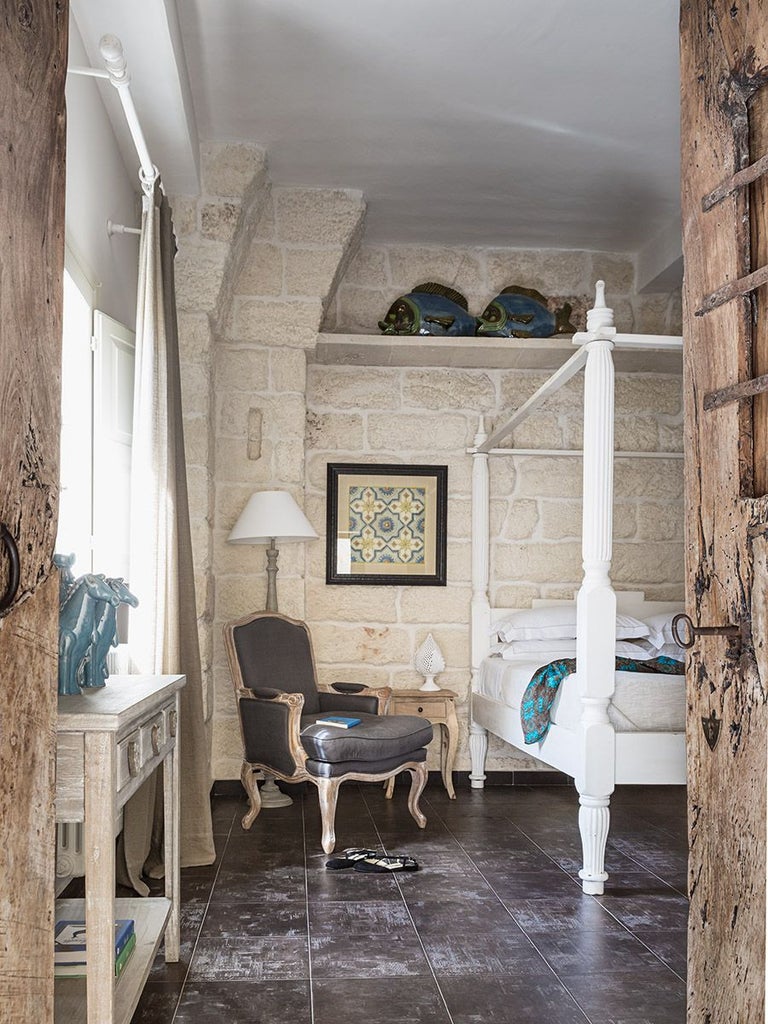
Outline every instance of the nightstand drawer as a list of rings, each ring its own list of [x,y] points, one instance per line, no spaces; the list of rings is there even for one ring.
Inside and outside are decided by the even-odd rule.
[[[403,714],[419,716],[432,720],[446,719],[448,712],[447,702],[431,700],[422,702],[414,698],[399,698],[394,694],[391,699],[390,714]]]
[[[129,782],[140,774],[142,765],[140,732],[136,730],[117,744],[117,787],[118,791],[122,790]]]

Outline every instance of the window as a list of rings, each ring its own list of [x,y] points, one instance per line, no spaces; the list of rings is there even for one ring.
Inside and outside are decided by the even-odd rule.
[[[68,253],[64,282],[62,382],[61,484],[57,553],[75,555],[73,570],[76,577],[86,572],[102,573],[111,577],[128,577],[130,480],[135,349],[134,335],[126,327],[94,308],[93,290]]]

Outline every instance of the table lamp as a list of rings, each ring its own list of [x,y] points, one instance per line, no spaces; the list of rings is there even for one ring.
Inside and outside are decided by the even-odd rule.
[[[228,543],[245,544],[267,544],[267,570],[268,584],[265,610],[274,612],[278,610],[276,585],[278,552],[276,541],[301,541],[317,539],[317,534],[289,492],[280,490],[257,491],[251,496],[228,537]]]

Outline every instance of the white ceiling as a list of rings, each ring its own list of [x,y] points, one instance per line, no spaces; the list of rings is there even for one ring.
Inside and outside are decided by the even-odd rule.
[[[585,248],[662,254],[665,263],[679,247],[678,6],[676,0],[540,0],[477,0],[473,3],[422,0],[178,0],[75,0],[75,11],[84,36],[108,30],[122,36],[135,85],[173,64],[191,98],[183,112],[187,129],[207,141],[250,140],[267,148],[273,183],[361,189],[368,200],[367,241]],[[165,10],[172,28],[178,14],[175,47],[138,26],[141,6]],[[163,153],[175,165],[161,167],[166,184],[189,179],[188,156]],[[143,109],[137,96],[140,117],[153,121],[157,113]],[[138,33],[142,41],[131,47],[125,36]]]

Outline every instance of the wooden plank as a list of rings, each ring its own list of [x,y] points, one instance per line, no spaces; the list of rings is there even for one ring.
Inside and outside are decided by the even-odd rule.
[[[746,399],[768,391],[768,373],[759,377],[710,392],[704,396],[703,407],[706,412],[723,406],[731,402]]]
[[[19,3],[3,0],[0,45],[0,100],[4,137],[0,152],[0,222],[3,232],[0,266],[0,416],[3,429],[0,450],[0,518],[17,541],[20,554],[20,585],[16,601],[0,620],[0,661],[3,683],[0,692],[0,828],[0,1016],[5,1024],[51,1021],[53,1012],[54,815],[54,733],[57,679],[58,582],[51,569],[57,522],[62,287],[64,252],[65,75],[67,59],[68,3]],[[0,593],[8,580],[8,559],[0,553]]]
[[[768,686],[754,654],[763,638],[751,634],[752,593],[764,603],[767,584],[765,567],[755,558],[749,523],[768,519],[766,501],[743,501],[753,485],[752,420],[749,403],[735,402],[702,416],[702,397],[728,382],[752,379],[752,302],[748,297],[713,306],[707,316],[696,316],[701,300],[725,280],[750,276],[749,195],[744,189],[703,213],[702,201],[723,179],[724,168],[737,172],[749,163],[746,104],[753,78],[768,65],[768,13],[765,0],[681,0],[681,175],[685,277],[683,286],[686,520],[686,609],[694,620],[707,625],[728,622],[744,624],[745,642],[740,659],[728,658],[723,637],[700,637],[687,658],[687,734],[690,845],[689,882],[691,902],[688,935],[688,1020],[697,1024],[739,1021],[761,1024],[764,1020],[765,952],[766,695]],[[700,721],[714,712],[724,725],[718,745],[710,751]]]
[[[702,208],[705,213],[719,202],[739,189],[749,185],[768,173],[768,155],[767,153],[749,166],[733,174],[702,200]]]

